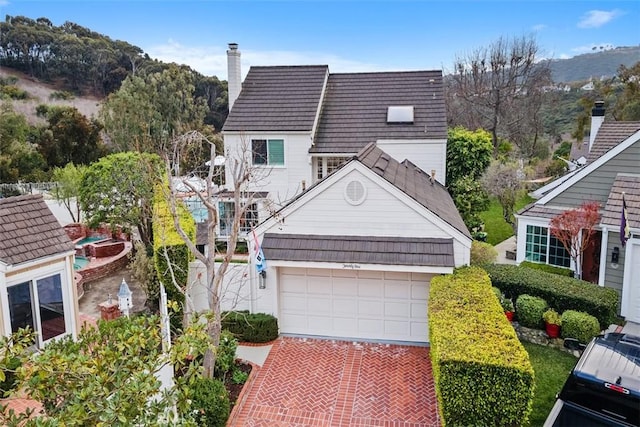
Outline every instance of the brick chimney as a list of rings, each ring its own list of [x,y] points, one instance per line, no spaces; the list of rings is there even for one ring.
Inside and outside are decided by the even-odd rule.
[[[591,124],[589,140],[589,152],[591,151],[593,144],[597,134],[600,127],[604,121],[605,116],[604,101],[596,101],[592,110]]]
[[[241,90],[241,54],[238,48],[238,43],[229,43],[227,52],[228,72],[228,97],[229,111],[230,111]]]

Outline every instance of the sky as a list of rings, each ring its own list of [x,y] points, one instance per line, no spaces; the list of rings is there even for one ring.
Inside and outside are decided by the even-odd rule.
[[[315,0],[262,1],[240,0],[229,1],[215,0],[76,0],[70,1],[0,0],[0,16],[47,17],[55,26],[70,21],[117,40],[123,40],[141,48],[154,59],[188,65],[202,74],[227,80],[226,51],[229,42],[239,43],[243,76],[252,65],[307,65],[328,64],[331,72],[390,71],[438,69],[451,72],[454,61],[490,44],[501,37],[534,36],[544,58],[565,58],[592,51],[594,47],[640,46],[640,0],[607,1],[538,0],[534,1],[390,0]]]

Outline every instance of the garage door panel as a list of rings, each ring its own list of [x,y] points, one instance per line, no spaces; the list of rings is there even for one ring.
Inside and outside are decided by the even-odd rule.
[[[428,337],[428,324],[426,320],[423,322],[411,322],[410,327],[410,335],[413,337],[420,337],[420,336],[424,337]]]
[[[379,316],[383,313],[383,309],[384,303],[380,300],[359,300],[358,303],[358,310],[357,312],[359,316]]]
[[[402,317],[407,318],[411,316],[411,304],[407,302],[384,302],[384,311],[385,317],[389,316],[396,317]]]
[[[358,290],[358,285],[357,281],[353,278],[333,278],[333,284],[332,286],[334,295],[344,295],[357,296]],[[325,277],[325,281],[327,280]]]
[[[384,295],[388,298],[403,299],[409,299],[411,292],[410,286],[407,286],[407,282],[395,282],[388,283],[390,282],[385,281]]]
[[[384,324],[384,330],[385,336],[403,336],[409,338],[410,334],[409,322],[405,321],[393,321],[387,320]]]
[[[288,311],[295,312],[305,312],[307,309],[306,305],[307,297],[296,294],[282,294],[282,304],[288,307]]]
[[[321,314],[330,315],[332,311],[331,309],[332,305],[332,301],[331,298],[321,298],[315,295],[307,300],[307,309],[309,313],[317,313]]]
[[[353,299],[354,298],[349,299],[341,298],[335,298],[333,302],[333,314],[336,316],[340,316],[344,318],[348,318],[352,319],[356,317],[357,309],[357,300]]]
[[[366,298],[366,297],[370,297],[383,298],[383,291],[384,287],[382,281],[358,281],[358,296]]]
[[[419,319],[423,318],[426,319],[428,310],[427,309],[427,302],[425,301],[423,302],[412,302],[411,305],[411,310],[410,317],[414,319]]]
[[[410,296],[411,299],[420,299],[425,301],[425,303],[428,299],[429,287],[428,285],[420,284],[413,282],[410,286],[411,291]]]
[[[307,287],[307,291],[312,294],[325,295],[331,295],[331,288],[327,286],[326,278],[314,277],[308,277]]]
[[[383,331],[383,321],[379,319],[360,319],[357,321],[358,327],[358,331],[363,338],[372,338],[379,337]]]
[[[338,270],[287,268],[281,268],[279,272],[280,328],[283,333],[288,333],[360,339],[415,341],[422,342],[428,341],[427,312],[427,303],[429,282],[432,275],[360,270]]]

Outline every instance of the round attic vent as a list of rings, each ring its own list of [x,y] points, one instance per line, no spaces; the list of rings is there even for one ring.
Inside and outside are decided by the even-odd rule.
[[[344,192],[345,200],[349,203],[353,205],[358,205],[364,202],[366,195],[366,188],[362,182],[357,180],[351,180],[346,186]]]

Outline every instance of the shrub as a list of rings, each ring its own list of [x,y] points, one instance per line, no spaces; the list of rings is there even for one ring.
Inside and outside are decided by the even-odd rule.
[[[548,306],[547,302],[541,298],[523,294],[518,297],[516,301],[516,312],[519,323],[523,326],[531,328],[540,328],[544,327],[542,317]]]
[[[542,317],[544,321],[548,324],[551,324],[561,326],[562,323],[560,314],[558,312],[553,309],[549,309],[544,312]]]
[[[232,333],[228,331],[222,331],[220,337],[220,341],[216,351],[216,358],[214,372],[216,377],[225,381],[227,373],[233,369],[235,365],[236,352],[238,341]]]
[[[18,100],[24,100],[29,98],[29,93],[15,86],[10,85],[0,87],[0,91],[2,94],[3,98],[8,98]]]
[[[192,394],[192,409],[197,413],[196,418],[200,426],[224,427],[228,419],[230,411],[230,403],[228,393],[223,383],[219,379],[203,378],[197,378],[190,387]]]
[[[574,338],[583,343],[587,343],[601,332],[598,321],[595,317],[588,314],[588,313],[571,310],[567,310],[562,315],[562,325],[561,334],[562,338]]]
[[[512,265],[494,264],[482,266],[491,276],[492,285],[498,287],[503,292],[516,298],[521,294],[526,294],[542,298],[558,311],[574,310],[587,312],[596,317],[601,325],[608,325],[615,321],[619,296],[614,289],[599,286],[585,281]]]
[[[50,94],[49,98],[52,100],[70,100],[75,98],[74,94],[70,92],[66,91],[55,91]]]
[[[495,262],[498,254],[495,248],[491,244],[475,240],[473,239],[471,247],[471,258],[470,265],[481,265],[493,263]]]
[[[278,328],[277,319],[271,315],[263,313],[255,313],[251,314],[247,311],[234,311],[232,312],[223,313],[222,328],[231,332],[237,337],[239,341],[245,342],[262,343],[272,341],[278,337]]]
[[[526,425],[532,402],[534,373],[527,354],[505,316],[497,298],[493,294],[488,276],[482,269],[475,267],[459,268],[453,275],[435,277],[431,283],[429,299],[429,325],[431,348],[431,357],[439,409],[445,425],[484,425],[511,426]]]
[[[153,220],[153,233],[154,239],[153,243],[155,271],[159,282],[163,284],[170,300],[179,302],[181,308],[175,315],[171,316],[172,328],[177,329],[182,329],[182,305],[184,301],[184,295],[176,289],[173,280],[180,286],[185,287],[187,283],[189,263],[194,257],[176,230],[167,200],[164,198],[163,189],[158,185],[154,193]],[[195,242],[196,230],[195,222],[192,215],[183,204],[179,203],[177,207],[180,225],[191,240]]]
[[[560,267],[555,266],[547,264],[536,263],[527,261],[525,261],[520,264],[521,267],[524,267],[544,271],[550,273],[568,277],[573,277],[574,273],[571,269]]]

